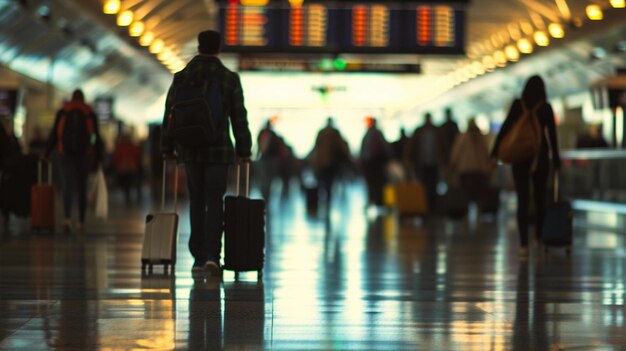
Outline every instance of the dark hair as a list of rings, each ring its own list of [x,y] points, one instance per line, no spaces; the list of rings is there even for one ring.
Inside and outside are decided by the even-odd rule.
[[[77,89],[73,91],[71,101],[75,101],[84,102],[84,95],[82,91],[83,90]]]
[[[219,53],[221,45],[221,36],[219,32],[212,30],[209,30],[198,33],[198,49],[199,53],[213,55]]]
[[[541,101],[541,102],[545,102],[547,100],[545,84],[542,78],[538,75],[534,75],[528,79],[521,96],[521,99],[529,109],[534,106]]]

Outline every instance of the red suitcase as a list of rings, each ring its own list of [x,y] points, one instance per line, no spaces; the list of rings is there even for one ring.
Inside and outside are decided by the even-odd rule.
[[[48,161],[48,173],[47,184],[44,184],[42,180],[42,164],[41,160],[38,164],[38,183],[32,186],[31,191],[31,228],[35,230],[47,230],[54,231],[55,226],[54,189],[52,185],[52,170],[51,163]]]

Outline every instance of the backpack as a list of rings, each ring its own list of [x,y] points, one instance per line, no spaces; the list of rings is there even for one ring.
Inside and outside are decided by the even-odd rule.
[[[505,134],[498,148],[498,158],[505,163],[517,163],[526,161],[532,159],[538,155],[541,144],[541,140],[542,136],[541,129],[537,115],[537,110],[543,105],[542,101],[529,110],[522,101],[522,114],[514,123],[509,132]]]
[[[219,81],[216,79],[205,80],[184,79],[180,85],[175,87],[173,102],[169,116],[169,128],[174,141],[179,147],[188,148],[206,147],[218,143],[221,139],[221,121],[223,118],[223,108]]]
[[[86,154],[90,151],[92,144],[92,140],[94,136],[94,127],[92,118],[81,108],[72,108],[63,112],[59,124],[59,129],[61,146],[60,151],[64,154],[70,156],[81,156]]]

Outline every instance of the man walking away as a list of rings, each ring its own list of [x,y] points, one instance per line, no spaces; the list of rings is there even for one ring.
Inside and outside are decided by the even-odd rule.
[[[189,250],[195,260],[192,270],[193,274],[205,271],[211,276],[221,276],[220,260],[223,225],[223,200],[227,185],[228,167],[236,154],[240,162],[249,162],[252,142],[248,124],[242,89],[239,76],[225,67],[218,57],[221,44],[221,38],[218,32],[209,30],[198,34],[198,53],[181,72],[176,73],[167,96],[163,123],[161,144],[164,155],[170,158],[176,156],[178,161],[185,164],[190,201],[190,215],[191,233],[189,241]],[[229,124],[231,124],[235,141],[234,148],[229,133]]]

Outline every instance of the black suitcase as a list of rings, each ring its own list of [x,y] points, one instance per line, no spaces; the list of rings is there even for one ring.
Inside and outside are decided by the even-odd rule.
[[[496,187],[492,186],[488,186],[478,194],[477,204],[482,214],[491,214],[495,215],[499,211],[500,203],[500,190]]]
[[[248,197],[249,179],[249,163],[246,163],[246,188],[244,196],[240,196],[240,166],[237,167],[237,196],[228,196],[225,198],[224,219],[224,233],[225,237],[224,244],[225,259],[223,268],[227,270],[231,270],[235,272],[235,279],[238,279],[239,272],[246,271],[257,271],[259,279],[261,277],[264,264],[265,234],[265,201],[260,199],[251,199]]]
[[[548,251],[550,247],[565,247],[567,255],[571,255],[571,247],[573,239],[573,214],[571,202],[563,199],[558,199],[558,174],[555,173],[554,202],[550,204],[546,207],[546,211],[542,228],[542,236],[541,240],[545,250]]]
[[[442,195],[438,196],[438,207],[442,214],[451,218],[456,219],[462,219],[467,215],[469,206],[469,198],[466,192],[462,189],[458,187],[449,187],[446,193]]]

